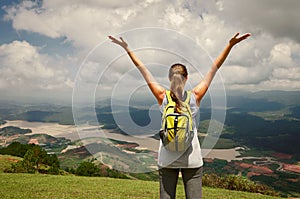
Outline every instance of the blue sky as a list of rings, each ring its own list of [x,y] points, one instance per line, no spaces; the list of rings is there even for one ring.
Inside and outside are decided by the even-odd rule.
[[[0,42],[3,43],[7,43],[12,41],[18,38],[16,31],[12,28],[11,23],[3,21],[3,17],[6,12],[2,9],[0,9],[1,21],[0,20],[1,30],[1,38],[0,36],[1,41]],[[1,1],[0,2],[0,7],[2,8],[3,6],[12,4],[15,1],[3,0]]]
[[[58,54],[68,53],[72,52],[72,48],[71,46],[67,44],[63,44],[65,39],[65,37],[61,37],[56,39],[50,38],[41,34],[29,31],[17,30],[13,28],[11,21],[6,21],[4,18],[6,12],[4,7],[11,6],[19,3],[23,1],[17,0],[1,0],[0,3],[0,13],[1,19],[0,23],[1,29],[0,43],[2,44],[6,43],[10,43],[15,40],[24,40],[35,46],[41,46],[43,47],[42,52],[51,53],[60,53]]]
[[[10,99],[29,100],[35,99],[53,101],[71,101],[73,89],[77,87],[89,88],[85,92],[93,92],[94,96],[110,97],[114,89],[120,96],[129,94],[118,84],[124,84],[121,79],[126,77],[126,87],[134,88],[143,83],[129,59],[119,47],[112,44],[107,40],[107,35],[122,35],[133,49],[141,49],[149,47],[136,53],[155,75],[158,81],[167,86],[166,75],[167,68],[174,62],[185,60],[194,60],[193,64],[190,68],[190,80],[192,86],[198,82],[203,74],[209,69],[211,62],[222,50],[231,36],[236,32],[250,32],[252,37],[235,47],[219,72],[219,77],[214,81],[224,86],[227,91],[236,90],[258,91],[263,90],[300,90],[300,26],[298,9],[300,5],[298,0],[283,1],[279,0],[266,1],[252,0],[213,0],[209,1],[185,0],[131,0],[127,1],[115,0],[108,1],[96,0],[82,1],[78,0],[64,1],[58,0],[20,1],[0,0],[1,31],[0,40],[0,90],[2,100]],[[161,34],[157,36],[150,27],[161,28]],[[172,55],[177,49],[184,50],[181,57]],[[147,89],[140,92],[147,97],[151,95]],[[184,44],[179,43],[187,37],[191,39]],[[165,28],[176,32],[168,35]],[[198,47],[188,48],[197,42]],[[164,51],[158,51],[162,46]],[[202,55],[197,56],[196,52]]]

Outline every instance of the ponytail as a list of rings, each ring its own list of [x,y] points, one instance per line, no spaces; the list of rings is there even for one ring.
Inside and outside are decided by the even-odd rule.
[[[183,107],[183,93],[185,84],[185,80],[187,77],[187,71],[185,66],[181,64],[176,64],[172,65],[169,71],[169,78],[171,82],[170,89],[170,94],[173,100],[176,104],[176,112],[181,112],[181,111]]]

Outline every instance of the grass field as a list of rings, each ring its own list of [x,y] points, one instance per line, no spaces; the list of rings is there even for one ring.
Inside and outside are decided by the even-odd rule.
[[[149,181],[117,179],[98,177],[81,177],[69,175],[70,176],[41,175],[43,174],[16,174],[0,173],[0,199],[16,198],[20,199],[35,198],[47,198],[51,199],[62,198],[66,199],[68,198],[72,199],[77,198],[92,199],[96,198],[111,199],[150,199],[159,198],[158,182]],[[203,190],[203,198],[206,199],[273,199],[278,198],[263,195],[232,191],[220,189],[215,189],[204,187]],[[178,185],[177,192],[177,199],[185,199],[183,185]]]

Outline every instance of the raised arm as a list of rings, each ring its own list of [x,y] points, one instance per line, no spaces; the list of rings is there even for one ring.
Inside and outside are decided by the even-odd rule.
[[[217,57],[212,66],[201,82],[193,89],[193,91],[196,97],[197,104],[199,105],[201,100],[207,91],[217,71],[222,65],[226,59],[232,48],[235,45],[249,37],[251,35],[248,33],[243,35],[239,37],[239,33],[236,33],[229,41],[226,47],[225,48],[218,57]]]
[[[161,105],[164,97],[165,91],[165,90],[155,79],[151,73],[146,67],[134,53],[129,49],[128,44],[124,41],[122,37],[120,37],[120,40],[117,39],[111,36],[109,36],[109,40],[110,38],[112,42],[117,44],[124,48],[124,49],[127,53],[139,71],[140,71],[148,85],[151,91],[157,100],[159,105]]]

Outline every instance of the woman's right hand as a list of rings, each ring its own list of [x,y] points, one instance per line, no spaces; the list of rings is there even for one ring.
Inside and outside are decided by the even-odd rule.
[[[128,44],[124,41],[122,37],[120,37],[120,40],[117,39],[112,36],[109,36],[109,40],[110,38],[112,42],[117,44],[124,48],[125,49],[129,48],[128,47]]]

